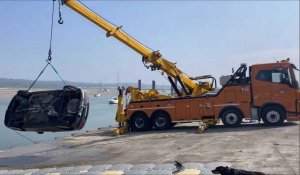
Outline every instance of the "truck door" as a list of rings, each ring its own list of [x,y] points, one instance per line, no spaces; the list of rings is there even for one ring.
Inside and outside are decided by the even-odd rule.
[[[270,99],[271,93],[270,87],[272,79],[271,76],[271,71],[269,70],[262,70],[257,73],[258,72],[250,72],[254,74],[251,75],[252,94],[252,98],[254,106],[261,106],[264,102],[266,99]],[[258,74],[255,74],[256,73]]]
[[[296,93],[296,89],[292,87],[291,76],[289,69],[285,68],[275,68],[271,70],[260,70],[256,76],[251,78],[256,78],[252,82],[253,101],[255,106],[260,106],[264,104],[265,103],[272,102],[280,104],[285,107],[287,111],[294,112],[296,112],[296,107],[295,102],[297,94]]]
[[[295,99],[296,95],[297,95],[295,90],[292,88],[291,87],[290,75],[288,69],[274,69],[272,72],[272,83],[273,83],[271,87],[272,99],[275,101],[277,101],[284,105],[288,111],[296,111],[295,106],[295,100],[291,100],[294,99]]]

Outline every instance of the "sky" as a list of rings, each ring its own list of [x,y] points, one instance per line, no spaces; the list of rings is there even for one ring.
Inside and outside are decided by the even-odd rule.
[[[82,1],[87,6],[105,18],[117,25],[122,25],[124,30],[136,39],[154,50],[159,50],[166,59],[172,62],[177,62],[177,67],[190,76],[211,75],[215,76],[218,80],[221,75],[231,74],[232,67],[237,69],[242,62],[248,65],[272,62],[288,58],[299,68],[299,1],[165,1],[94,1]],[[150,84],[152,80],[156,80],[158,84],[168,85],[168,81],[157,71],[153,72],[143,66],[140,55],[112,37],[106,38],[104,31],[67,7],[61,7],[64,25],[57,24],[58,16],[58,7],[56,2],[52,49],[52,63],[65,80],[78,82],[111,83],[117,82],[118,76],[120,82],[136,82],[139,78],[144,83]],[[22,1],[0,1],[0,77],[24,79],[35,79],[46,63],[49,46],[52,0]],[[49,67],[42,76],[41,80],[60,80]]]

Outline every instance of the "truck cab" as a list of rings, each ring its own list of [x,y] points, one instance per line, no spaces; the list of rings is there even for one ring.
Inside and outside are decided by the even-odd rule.
[[[252,107],[257,110],[254,110],[258,117],[262,119],[264,123],[272,125],[277,124],[283,123],[284,120],[293,121],[299,120],[300,104],[300,95],[299,84],[295,76],[295,71],[300,71],[293,64],[289,62],[289,59],[278,62],[266,64],[259,64],[250,66],[250,73],[249,73],[251,81],[251,94]]]

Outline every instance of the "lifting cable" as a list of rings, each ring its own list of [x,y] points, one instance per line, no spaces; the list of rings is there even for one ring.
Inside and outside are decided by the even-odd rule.
[[[46,68],[50,65],[54,71],[59,77],[64,84],[65,86],[66,84],[66,83],[62,78],[58,72],[55,68],[51,63],[52,59],[52,44],[53,30],[54,12],[55,6],[54,2],[57,0],[53,0],[52,5],[52,9],[51,22],[50,39],[49,45],[48,58],[46,59],[46,63],[47,62],[45,66],[42,70],[37,77],[29,87],[28,90],[29,92],[33,86],[37,81],[41,75],[42,75]],[[63,24],[63,21],[61,13],[61,8],[60,10],[61,4],[61,0],[58,0],[59,12],[59,18],[58,22],[59,24]]]
[[[26,136],[22,134],[17,131],[14,130],[14,132],[21,136],[22,137],[26,139],[35,144],[37,143],[39,143],[33,140],[28,137],[26,137]]]
[[[29,87],[28,90],[29,92],[33,86],[37,81],[41,75],[42,75],[46,68],[50,65],[54,71],[59,77],[64,84],[65,86],[66,84],[66,83],[62,78],[58,72],[55,68],[51,63],[52,59],[52,43],[53,29],[54,11],[55,6],[54,3],[57,0],[53,0],[52,9],[51,24],[50,41],[48,54],[48,58],[46,60],[47,64],[45,66],[42,70],[37,77]],[[61,0],[58,0],[59,10],[59,18],[58,22],[59,24],[63,24],[63,19],[62,19],[60,7],[61,7]],[[37,142],[22,134],[17,131],[15,131],[15,133],[28,140],[35,144],[37,143]]]

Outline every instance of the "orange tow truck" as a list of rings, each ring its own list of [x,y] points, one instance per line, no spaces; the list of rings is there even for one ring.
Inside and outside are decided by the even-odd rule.
[[[247,73],[247,67],[244,63],[240,67],[234,74],[228,77],[220,90],[211,92],[198,96],[193,97],[189,96],[158,100],[131,102],[127,105],[126,113],[126,117],[133,129],[139,131],[146,130],[153,126],[158,129],[167,129],[176,123],[200,121],[209,121],[210,124],[216,124],[221,120],[224,125],[229,126],[236,126],[240,125],[243,119],[261,120],[268,125],[281,125],[285,120],[290,121],[295,121],[300,119],[300,95],[299,84],[296,79],[295,75],[295,71],[299,71],[288,59],[279,62],[253,65],[249,67],[249,71]]]
[[[236,126],[240,125],[243,119],[259,120],[263,120],[265,124],[274,125],[282,124],[286,120],[290,121],[299,120],[300,104],[300,97],[299,84],[296,79],[294,71],[299,71],[294,64],[290,63],[288,59],[278,62],[273,63],[252,65],[247,73],[248,67],[244,64],[232,75],[223,77],[221,82],[222,86],[221,90],[216,90],[216,79],[208,75],[192,77],[187,75],[172,62],[168,60],[158,51],[152,50],[147,47],[125,32],[121,26],[116,26],[91,10],[79,1],[75,0],[61,0],[64,4],[96,25],[105,31],[107,37],[113,37],[127,46],[142,56],[142,62],[145,67],[153,71],[159,71],[162,75],[166,75],[177,95],[176,96],[159,94],[158,90],[152,89],[146,92],[134,87],[127,87],[125,92],[131,95],[129,103],[124,106],[124,89],[119,88],[118,105],[116,116],[116,120],[119,124],[119,128],[116,131],[116,135],[124,133],[130,128],[136,131],[140,131],[147,130],[153,127],[158,130],[167,129],[177,123],[199,121],[211,124],[216,124],[221,120],[225,126]],[[181,89],[178,88],[174,81],[179,81]]]

